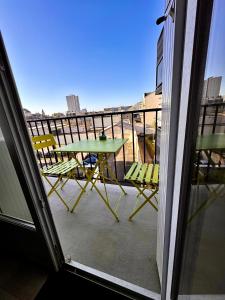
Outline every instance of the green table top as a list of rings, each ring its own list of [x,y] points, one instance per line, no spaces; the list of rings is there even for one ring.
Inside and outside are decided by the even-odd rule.
[[[114,153],[118,152],[121,148],[128,140],[129,139],[108,139],[104,141],[96,140],[84,140],[78,141],[74,143],[63,146],[54,150],[56,152],[73,152],[94,153]]]
[[[217,134],[212,134],[208,135],[198,136],[197,141],[196,150],[221,150],[225,149],[225,133],[219,133]]]

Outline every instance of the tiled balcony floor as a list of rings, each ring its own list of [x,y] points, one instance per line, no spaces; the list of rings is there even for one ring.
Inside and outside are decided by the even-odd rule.
[[[127,195],[121,197],[120,204],[118,211],[120,222],[116,222],[115,220],[96,191],[88,191],[82,198],[74,213],[68,212],[55,195],[51,195],[49,199],[51,209],[63,250],[65,255],[70,255],[72,260],[106,273],[152,291],[156,292],[160,292],[160,286],[156,262],[156,245],[157,223],[157,213],[148,203],[134,218],[132,222],[128,221],[128,217],[132,210],[135,204],[136,189],[132,187],[123,187],[127,191]],[[80,189],[74,181],[69,181],[62,192],[71,208]],[[113,207],[121,194],[118,186],[112,185],[107,185],[109,197]],[[98,183],[99,190],[103,191],[103,184]],[[45,182],[48,191],[49,185]]]

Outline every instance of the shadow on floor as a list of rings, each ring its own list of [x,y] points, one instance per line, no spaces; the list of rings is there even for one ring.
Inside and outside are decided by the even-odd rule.
[[[46,282],[48,274],[47,270],[41,266],[24,258],[17,256],[13,255],[1,254],[0,259],[0,300],[30,300],[34,299],[45,282]]]
[[[115,299],[122,300],[130,299],[111,290],[87,280],[69,273],[70,272],[62,271],[61,272],[55,273],[51,275],[35,299],[36,300],[64,299],[89,299],[92,294],[92,298],[103,299]]]

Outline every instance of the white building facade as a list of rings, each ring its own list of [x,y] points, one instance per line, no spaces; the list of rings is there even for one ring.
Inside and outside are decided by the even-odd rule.
[[[207,101],[208,100],[215,100],[219,98],[221,85],[222,77],[223,76],[219,76],[215,77],[209,77],[208,79],[204,80],[203,93],[203,97],[205,104]]]
[[[68,95],[70,96],[66,96],[67,104],[68,108],[68,112],[72,112],[76,113],[80,112],[80,108],[79,97],[75,95]]]

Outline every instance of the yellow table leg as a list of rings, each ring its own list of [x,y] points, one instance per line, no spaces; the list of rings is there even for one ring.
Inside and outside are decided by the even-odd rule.
[[[110,175],[112,178],[117,184],[120,188],[124,194],[125,196],[127,194],[125,190],[124,190],[122,186],[119,182],[114,174],[114,173],[111,169],[108,163],[108,161],[106,161],[106,165]]]
[[[90,182],[102,199],[110,211],[118,222],[119,222],[119,219],[117,215],[111,207],[107,198],[106,200],[105,198],[100,191],[96,185],[96,180],[93,180],[93,176],[97,168],[103,161],[103,157],[104,156],[100,155],[97,163],[96,164],[94,169],[92,170],[86,170],[81,164],[75,156],[75,158],[77,162],[81,169],[83,169],[87,179],[87,181],[79,195],[71,210],[72,213],[80,201],[80,200],[89,183]]]
[[[78,204],[81,198],[81,197],[85,191],[86,187],[87,188],[89,181],[87,181],[83,188],[83,189],[80,193],[78,197],[71,210],[72,213]]]
[[[102,156],[102,160],[100,160],[100,169],[99,167],[100,175],[100,179],[101,177],[103,182],[106,198],[108,203],[109,201],[108,194],[107,192],[105,179],[104,172],[105,166],[106,164],[103,157]]]

